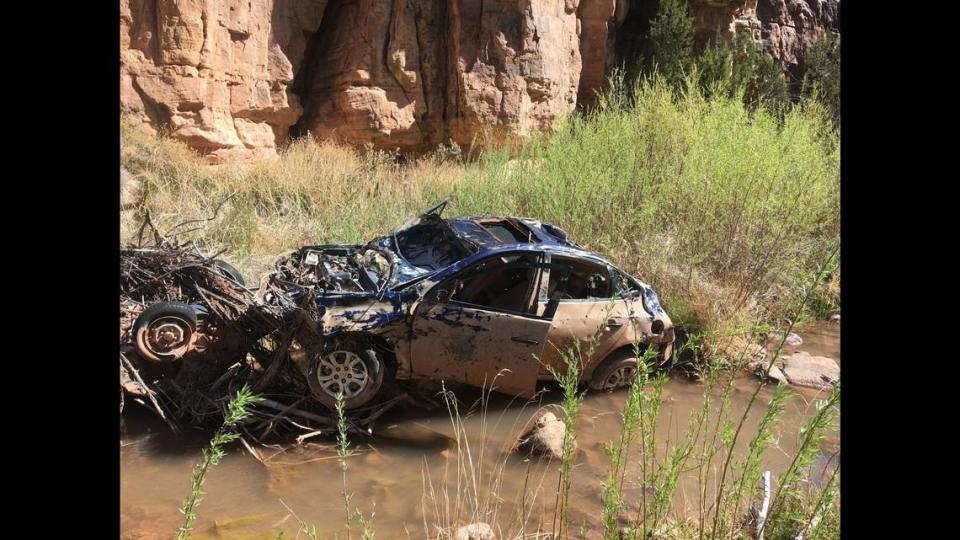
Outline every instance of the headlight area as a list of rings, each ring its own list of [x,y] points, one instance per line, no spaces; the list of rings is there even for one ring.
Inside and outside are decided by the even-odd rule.
[[[662,320],[657,319],[652,322],[651,327],[651,333],[655,335],[659,335],[663,333],[664,329],[664,324]]]
[[[663,313],[663,310],[660,304],[657,296],[653,289],[648,287],[644,291],[642,298],[642,304],[645,311],[650,315],[654,317]]]

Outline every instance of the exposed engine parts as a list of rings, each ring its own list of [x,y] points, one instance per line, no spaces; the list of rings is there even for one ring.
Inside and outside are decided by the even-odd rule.
[[[298,250],[289,256],[277,262],[273,278],[279,283],[291,287],[311,287],[323,292],[367,292],[380,290],[390,274],[391,262],[383,252],[368,247],[358,246],[308,246]]]

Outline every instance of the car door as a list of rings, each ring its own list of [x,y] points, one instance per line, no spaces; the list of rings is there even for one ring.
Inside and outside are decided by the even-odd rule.
[[[517,254],[498,254],[476,263],[434,286],[416,309],[412,326],[411,358],[412,370],[415,377],[462,382],[479,387],[492,387],[502,392],[528,398],[534,395],[539,365],[537,358],[542,354],[546,337],[551,325],[552,308],[546,308],[537,313],[537,301],[544,269],[548,267],[535,252],[524,252]]]
[[[549,295],[557,289],[563,289],[556,307],[542,357],[544,366],[539,373],[539,378],[549,378],[550,374],[545,368],[546,364],[560,370],[566,369],[561,351],[575,351],[574,347],[579,346],[582,375],[588,378],[596,366],[611,351],[630,342],[630,328],[629,309],[625,301],[614,293],[613,275],[610,268],[603,264],[590,260],[553,255],[550,260],[552,267],[565,267],[570,270],[563,287],[559,287],[559,280],[548,275],[545,280],[548,284],[539,301],[542,310],[546,309]]]

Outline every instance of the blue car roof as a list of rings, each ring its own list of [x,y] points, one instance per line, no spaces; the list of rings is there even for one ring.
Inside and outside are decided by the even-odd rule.
[[[516,221],[521,223],[535,235],[539,243],[546,244],[579,247],[567,238],[554,235],[549,229],[562,232],[559,228],[533,219],[507,216],[464,216],[444,219],[460,237],[468,240],[481,247],[497,247],[515,244],[511,242],[506,242],[498,238],[481,225],[482,221],[496,220],[501,221]]]
[[[480,248],[477,254],[467,258],[471,260],[477,260],[480,253],[490,255],[501,252],[516,251],[541,251],[575,257],[580,257],[612,265],[607,259],[598,253],[587,250],[572,242],[568,238],[556,236],[548,228],[560,232],[560,228],[531,219],[516,217],[492,216],[467,216],[463,217],[446,218],[447,222],[460,237],[474,244]],[[479,223],[490,220],[511,220],[520,222],[529,229],[537,238],[537,242],[506,242],[496,237]]]

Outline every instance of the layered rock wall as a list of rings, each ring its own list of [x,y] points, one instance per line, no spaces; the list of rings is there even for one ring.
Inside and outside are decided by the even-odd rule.
[[[630,10],[657,0],[121,0],[121,110],[146,130],[162,131],[189,144],[214,162],[269,157],[290,134],[308,133],[350,144],[408,151],[425,150],[450,141],[463,145],[494,138],[499,141],[549,129],[558,118],[593,100],[615,62],[614,37]],[[728,35],[740,25],[750,29],[785,67],[799,66],[805,49],[827,28],[840,24],[834,0],[690,0],[700,39],[720,28]]]

